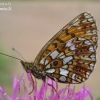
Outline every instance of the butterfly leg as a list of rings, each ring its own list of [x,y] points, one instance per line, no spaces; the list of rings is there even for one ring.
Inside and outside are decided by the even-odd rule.
[[[34,81],[31,73],[30,73],[32,85],[32,89],[30,93],[29,91],[29,95],[33,92],[34,88]],[[36,83],[36,78],[35,81]]]
[[[47,85],[51,86],[54,90],[58,96],[59,98],[59,95],[56,90],[53,86],[52,84],[47,83]]]

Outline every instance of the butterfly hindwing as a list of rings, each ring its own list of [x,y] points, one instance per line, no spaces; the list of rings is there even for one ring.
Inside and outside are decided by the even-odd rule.
[[[59,82],[66,83],[80,83],[86,80],[87,78],[88,80],[89,75],[90,75],[94,68],[94,66],[96,62],[96,57],[95,50],[94,46],[96,45],[93,44],[88,40],[84,38],[84,40],[80,40],[77,36],[76,38],[74,38],[68,41],[59,47],[57,48],[46,57],[44,63],[45,67],[44,71],[46,72],[48,77],[52,78],[56,78]],[[91,43],[86,44],[87,42],[85,41],[89,41]],[[53,60],[48,59],[48,57],[52,59]],[[93,49],[89,49],[92,47],[93,47]],[[61,49],[62,48],[64,49]]]

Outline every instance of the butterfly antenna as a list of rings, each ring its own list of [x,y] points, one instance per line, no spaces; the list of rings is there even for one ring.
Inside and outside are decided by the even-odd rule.
[[[16,59],[21,61],[21,59],[15,57],[2,53],[0,53],[2,55],[3,55]]]
[[[21,56],[24,60],[25,61],[26,61],[22,55],[14,48],[11,49]]]

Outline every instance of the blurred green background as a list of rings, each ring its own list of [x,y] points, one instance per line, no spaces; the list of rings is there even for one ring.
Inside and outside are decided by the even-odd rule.
[[[8,91],[9,93],[11,90],[9,92],[9,87],[12,83],[13,74],[11,73],[12,69],[11,65],[12,66],[13,63],[14,65],[14,60],[13,59],[9,59],[9,58],[4,56],[0,54],[0,86],[4,86]],[[0,52],[3,52],[1,53],[8,51],[3,48],[3,44],[0,43]],[[9,54],[11,54],[10,52]],[[12,88],[11,86],[10,88]]]
[[[58,31],[70,21],[79,14],[83,12],[89,12],[93,15],[96,20],[99,31],[100,21],[100,4],[99,0],[28,0],[0,0],[0,8],[11,8],[11,10],[0,10],[0,52],[8,54],[19,58],[22,59],[18,54],[13,51],[12,50],[12,46],[13,47],[21,53],[24,58],[28,61],[33,61],[40,50],[51,37],[55,35]],[[15,76],[20,77],[25,72],[22,67],[19,61],[0,55],[0,86],[4,87],[5,91],[10,95],[11,95],[13,86],[13,77]],[[86,86],[87,87],[91,88],[92,93],[99,98],[96,100],[99,100],[100,88],[99,90],[100,84],[100,77],[99,79],[100,73],[100,69],[99,64],[100,66],[99,57],[100,56],[99,49],[100,49],[98,46],[97,57],[97,63],[94,70],[89,79],[85,82]],[[78,84],[80,85],[76,85],[76,90],[80,90],[78,89],[84,84]],[[60,87],[63,87],[67,84],[59,84]],[[39,80],[38,84],[39,86],[42,82],[43,81]],[[3,2],[9,4],[7,5],[2,5]],[[27,83],[27,78],[26,81]]]

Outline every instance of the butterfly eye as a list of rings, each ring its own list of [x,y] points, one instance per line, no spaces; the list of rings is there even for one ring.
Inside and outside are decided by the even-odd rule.
[[[28,62],[25,67],[27,68],[25,68],[27,73],[31,72],[30,71],[30,66]]]

